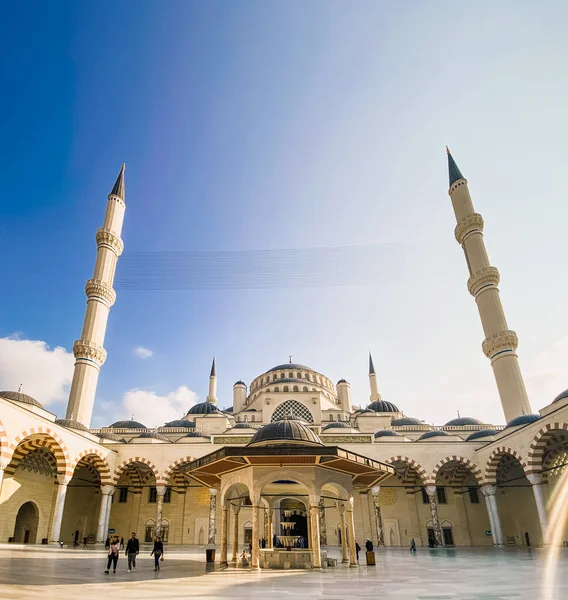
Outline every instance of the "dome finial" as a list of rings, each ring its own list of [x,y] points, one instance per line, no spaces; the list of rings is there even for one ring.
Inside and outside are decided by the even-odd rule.
[[[289,364],[292,364],[292,355],[289,355]]]
[[[451,155],[451,153],[449,148],[446,144],[446,150],[448,155]]]
[[[22,391],[23,384],[21,383],[19,384],[18,393],[21,393]]]
[[[461,411],[457,410],[457,417],[460,418],[461,417],[460,412]]]

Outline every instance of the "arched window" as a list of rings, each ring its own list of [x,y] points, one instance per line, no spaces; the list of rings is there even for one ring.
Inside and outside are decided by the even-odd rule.
[[[255,416],[253,415],[251,415],[251,422],[255,422]]]
[[[334,421],[334,416],[332,412],[329,416],[329,420],[332,421]]]
[[[287,400],[277,407],[272,415],[271,421],[273,422],[282,419],[287,416],[292,416],[306,421],[310,423],[314,423],[313,417],[309,409],[301,403],[295,400]]]
[[[273,381],[276,381],[277,377],[277,376],[275,373],[273,376]]]
[[[281,373],[280,376],[281,379],[284,379],[285,378],[285,374],[283,373]]]
[[[288,386],[284,386],[283,389],[284,392],[288,392],[289,390]]]
[[[267,388],[266,392],[270,392],[271,391],[270,388]]]
[[[303,378],[302,377],[301,373],[297,373],[297,378],[299,379]]]
[[[316,392],[316,388],[312,388],[312,391],[315,392]]]
[[[289,378],[293,378],[293,373],[291,372],[289,372]]]
[[[303,386],[302,391],[304,392],[308,392],[308,388],[305,386]]]
[[[279,392],[279,388],[278,386],[274,388],[274,392]]]
[[[293,392],[298,392],[299,390],[298,386],[293,386]]]

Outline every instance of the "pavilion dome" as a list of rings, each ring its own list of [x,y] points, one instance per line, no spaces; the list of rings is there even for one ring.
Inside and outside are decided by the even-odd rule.
[[[398,408],[392,403],[387,401],[381,400],[376,400],[368,405],[366,409],[379,413],[396,412],[400,412]]]
[[[392,426],[408,426],[417,425],[424,426],[425,424],[420,420],[416,418],[408,417],[403,417],[401,418],[392,420],[391,423]]]
[[[21,392],[7,391],[0,391],[0,397],[5,399],[26,404],[32,405],[37,407],[43,409],[43,406],[36,400],[30,396]]]
[[[553,403],[564,399],[568,398],[568,389],[566,389],[557,396],[553,401]],[[0,395],[2,394],[1,392]]]
[[[205,402],[198,403],[191,407],[187,413],[187,415],[205,415],[220,412],[216,405],[210,402],[205,401]]]
[[[444,425],[447,427],[456,427],[465,426],[478,425],[482,425],[481,421],[475,418],[469,417],[459,417],[453,419],[449,421]]]
[[[474,432],[467,437],[465,441],[474,441],[483,438],[495,435],[498,432],[494,430],[480,430]]]
[[[306,445],[319,446],[323,445],[319,438],[304,422],[289,416],[283,419],[266,425],[257,431],[250,441],[248,446],[275,446],[298,445]]]
[[[536,414],[523,414],[513,419],[507,423],[505,429],[509,428],[532,423],[540,419],[540,415]]]
[[[449,435],[445,432],[440,430],[433,430],[425,433],[421,435],[418,439],[418,441],[423,440],[430,439],[436,437],[442,437],[447,436]]]
[[[123,421],[118,421],[114,423],[109,426],[111,428],[134,429],[146,429],[146,426],[137,421],[131,420],[121,420]]]
[[[169,442],[170,440],[164,435],[158,432],[154,431],[149,431],[141,434],[134,439],[157,439],[157,440]]]
[[[74,429],[80,431],[85,431],[89,432],[89,430],[86,426],[79,422],[73,419],[56,419],[55,422],[56,424],[69,429]]]
[[[400,434],[390,429],[385,429],[383,430],[377,431],[374,435],[375,439],[383,437],[393,437],[400,436]]]

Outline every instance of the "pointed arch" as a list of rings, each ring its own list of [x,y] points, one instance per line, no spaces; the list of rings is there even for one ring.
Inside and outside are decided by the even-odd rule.
[[[555,423],[548,423],[539,430],[535,436],[529,448],[527,459],[527,466],[525,470],[527,474],[537,473],[541,471],[543,467],[544,451],[548,442],[555,433],[559,433],[568,434],[568,423],[562,422],[557,422]]]
[[[385,461],[388,464],[393,464],[397,462],[401,462],[406,464],[413,469],[418,477],[419,481],[419,485],[425,486],[430,485],[434,485],[435,483],[428,475],[425,469],[418,463],[413,459],[406,456],[399,456],[401,455],[392,457]]]
[[[58,434],[49,428],[41,427],[36,427],[25,431],[15,438],[13,443],[9,446],[10,452],[9,459],[9,463],[5,471],[5,475],[13,475],[17,467],[25,456],[36,449],[41,448],[49,450],[54,456],[58,474],[72,476],[68,449]]]
[[[2,422],[0,422],[0,462],[8,462],[10,459],[10,452],[8,439],[7,434]]]
[[[91,448],[80,453],[73,461],[71,467],[72,474],[81,462],[87,463],[93,466],[98,472],[101,481],[101,485],[110,485],[113,481],[110,467],[106,459],[103,455],[101,451],[95,448]]]
[[[157,483],[165,485],[169,481],[176,470],[180,467],[193,461],[194,457],[187,456],[183,458],[177,459],[167,467],[159,478],[157,478]]]
[[[444,466],[452,462],[458,463],[468,469],[479,484],[482,480],[482,473],[480,468],[474,463],[465,457],[454,455],[452,456],[447,456],[436,464],[431,477],[435,482],[441,471]]]
[[[487,461],[486,464],[483,477],[483,483],[495,484],[497,480],[497,471],[501,458],[507,454],[517,460],[524,472],[526,465],[526,463],[522,457],[514,450],[509,447],[498,447],[492,452]]]
[[[112,481],[113,485],[117,484],[120,478],[123,473],[130,465],[135,466],[136,463],[144,465],[151,470],[157,482],[159,479],[159,473],[155,465],[149,460],[145,458],[141,457],[131,457],[120,464],[116,468],[113,475]],[[139,485],[142,485],[142,478],[143,477],[139,476]]]

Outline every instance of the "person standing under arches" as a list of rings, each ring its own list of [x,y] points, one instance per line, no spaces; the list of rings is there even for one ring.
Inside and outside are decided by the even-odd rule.
[[[107,562],[107,567],[104,573],[109,575],[111,563],[113,566],[113,573],[116,573],[116,570],[118,562],[120,547],[120,542],[118,536],[114,536],[111,542]]]
[[[155,566],[154,571],[160,571],[160,561],[164,560],[163,553],[164,555],[163,548],[163,544],[160,537],[156,537],[151,555],[155,556],[154,557],[154,562]]]

